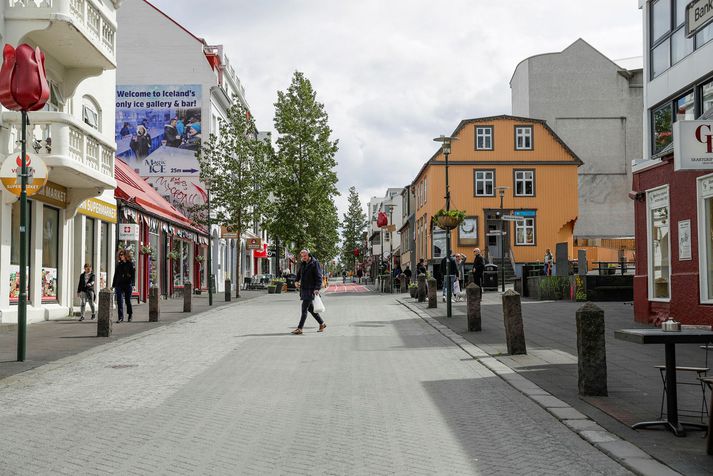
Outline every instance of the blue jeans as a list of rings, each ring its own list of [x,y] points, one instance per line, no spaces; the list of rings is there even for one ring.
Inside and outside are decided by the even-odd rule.
[[[131,299],[132,291],[133,287],[130,285],[122,287],[116,287],[115,291],[118,313],[118,319],[122,321],[124,316],[123,309],[123,301],[125,301],[126,305],[127,314],[130,319],[132,316],[132,310]]]

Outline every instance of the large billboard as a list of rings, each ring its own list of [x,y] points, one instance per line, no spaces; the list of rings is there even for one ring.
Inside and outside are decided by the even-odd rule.
[[[200,147],[202,134],[201,113],[201,85],[118,85],[116,100],[116,125],[115,136],[117,144],[117,156],[126,162],[143,177],[198,175],[198,169],[195,154]]]
[[[128,164],[174,206],[187,215],[193,215],[196,206],[203,204],[207,197],[203,186],[198,179],[199,167],[195,155],[201,144],[203,131],[201,114],[202,102],[201,85],[118,85],[116,96],[116,129],[117,155]]]

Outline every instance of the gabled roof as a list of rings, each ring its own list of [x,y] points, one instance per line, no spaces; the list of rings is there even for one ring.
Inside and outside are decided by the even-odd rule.
[[[496,116],[489,116],[462,120],[456,128],[451,134],[451,138],[457,136],[464,127],[470,124],[482,122],[488,122],[500,120],[512,120],[525,123],[537,123],[542,125],[561,146],[565,149],[568,154],[572,156],[573,160],[579,166],[584,163],[565,142],[550,128],[545,120],[518,116],[506,115],[498,115]],[[428,161],[426,161],[410,185],[414,185],[427,166],[433,162],[442,150],[439,148],[431,157]]]

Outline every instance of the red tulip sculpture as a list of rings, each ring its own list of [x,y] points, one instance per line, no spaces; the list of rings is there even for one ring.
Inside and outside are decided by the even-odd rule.
[[[353,255],[356,257],[358,257],[360,253],[360,251],[358,247],[353,249]]]
[[[381,211],[378,213],[377,222],[377,227],[381,228],[387,226],[388,222],[388,218],[385,212]]]
[[[46,76],[44,55],[39,48],[33,48],[27,44],[21,44],[16,49],[7,43],[3,50],[3,63],[0,69],[0,103],[7,109],[18,111],[36,111],[42,109],[50,96],[50,91]]]

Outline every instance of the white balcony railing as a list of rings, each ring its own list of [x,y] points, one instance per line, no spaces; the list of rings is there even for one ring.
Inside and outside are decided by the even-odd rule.
[[[115,53],[116,23],[108,18],[102,13],[99,0],[7,0],[6,19],[33,20],[55,20],[63,17],[71,19],[75,26],[113,61]]]
[[[28,150],[37,154],[43,158],[60,157],[69,158],[71,162],[83,165],[93,170],[92,175],[101,174],[110,178],[114,178],[114,159],[116,150],[115,145],[111,143],[97,131],[66,113],[38,111],[30,114],[31,123],[28,127]],[[21,122],[19,113],[4,112],[2,116],[3,124],[9,134],[9,152],[19,149],[19,140],[21,129]]]

